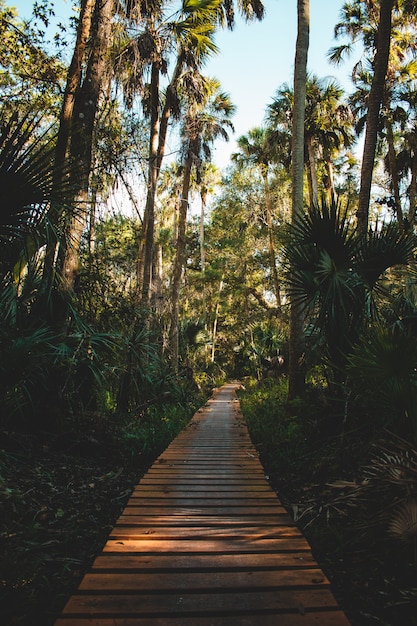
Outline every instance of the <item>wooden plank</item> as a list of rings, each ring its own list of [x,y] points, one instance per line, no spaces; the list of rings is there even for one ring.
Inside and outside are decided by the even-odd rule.
[[[126,525],[118,523],[109,536],[112,538],[133,538],[137,539],[148,536],[159,539],[164,538],[198,539],[212,537],[230,540],[237,538],[245,540],[250,540],[257,538],[269,539],[287,537],[302,537],[302,535],[296,527],[289,527],[285,525],[281,527],[272,527],[271,531],[263,527],[241,527],[237,529],[233,527],[220,528],[202,527],[197,526],[191,527],[174,527],[158,526]]]
[[[141,573],[90,573],[83,578],[79,589],[90,593],[113,591],[131,592],[184,590],[188,593],[195,590],[215,591],[236,589],[244,591],[258,589],[282,589],[296,587],[309,588],[329,588],[329,582],[318,568],[307,570],[267,571],[232,571],[176,572],[173,576],[173,572]]]
[[[173,553],[190,552],[203,552],[207,553],[220,552],[225,553],[237,552],[244,553],[255,552],[259,554],[264,552],[279,551],[290,551],[303,549],[307,549],[309,545],[303,536],[298,537],[267,539],[260,539],[256,538],[244,539],[237,538],[232,541],[229,538],[222,540],[218,538],[206,539],[166,539],[152,538],[152,535],[147,535],[146,538],[137,539],[109,540],[103,548],[103,552],[127,552],[131,553],[156,552],[169,552]]]
[[[348,620],[340,610],[332,611],[299,614],[262,614],[261,618],[259,614],[242,616],[233,616],[232,621],[230,617],[216,616],[214,623],[212,617],[189,617],[185,616],[177,617],[127,618],[98,618],[94,617],[82,618],[62,617],[55,622],[55,626],[215,626],[314,626],[349,626]]]
[[[268,483],[239,411],[232,384],[228,385],[214,395],[204,408],[198,411],[188,426],[156,461],[135,489],[102,550],[81,582],[78,590],[68,601],[55,626],[239,626],[348,626],[349,622],[332,595],[329,582],[313,558],[309,544],[295,525]]]
[[[327,589],[292,589],[286,590],[275,589],[255,591],[246,589],[244,593],[238,592],[226,592],[188,593],[183,590],[176,593],[139,594],[135,592],[129,594],[123,593],[88,594],[80,594],[72,596],[66,605],[65,612],[69,614],[89,615],[110,617],[115,616],[171,616],[188,614],[192,613],[197,616],[212,616],[228,614],[242,615],[247,611],[258,612],[258,616],[265,612],[273,610],[283,613],[291,612],[300,615],[311,610],[324,609],[338,609],[337,604],[333,595]]]
[[[177,571],[190,568],[194,571],[201,569],[208,571],[212,569],[224,571],[232,569],[238,571],[242,569],[248,569],[252,571],[274,569],[278,570],[285,569],[311,569],[316,563],[309,549],[304,546],[304,549],[277,553],[264,553],[260,556],[256,553],[235,554],[231,553],[227,554],[218,553],[214,554],[188,554],[180,553],[176,555],[174,560],[171,555],[160,553],[151,556],[139,554],[107,554],[103,553],[96,557],[92,567],[92,571],[98,570],[103,571],[115,570],[124,571],[137,570],[135,571],[170,570]]]

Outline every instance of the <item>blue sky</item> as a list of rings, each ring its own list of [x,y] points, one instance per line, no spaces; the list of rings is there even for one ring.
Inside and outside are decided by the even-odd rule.
[[[219,78],[223,90],[230,94],[232,100],[237,107],[237,112],[234,118],[235,136],[227,143],[219,141],[215,149],[214,160],[219,167],[224,167],[228,162],[230,153],[236,149],[235,139],[252,128],[262,124],[266,108],[279,86],[286,82],[292,82],[297,26],[297,0],[264,0],[265,10],[265,19],[261,22],[252,22],[248,24],[238,18],[234,31],[221,31],[215,39],[221,53],[206,65],[205,74]],[[334,26],[337,22],[344,0],[310,0],[311,23],[310,28],[309,71],[321,77],[334,76],[346,90],[350,88],[349,73],[351,64],[347,63],[338,68],[328,64],[326,54],[330,47],[335,44],[333,33]],[[54,0],[55,12],[58,19],[64,21],[72,14],[72,0]],[[30,17],[33,0],[8,0],[8,4],[15,5],[22,17]]]

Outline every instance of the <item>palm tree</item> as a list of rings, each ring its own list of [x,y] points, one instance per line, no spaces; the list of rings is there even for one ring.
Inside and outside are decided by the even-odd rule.
[[[350,107],[342,100],[343,94],[342,88],[333,79],[320,79],[314,75],[308,75],[306,85],[306,101],[304,131],[305,151],[305,162],[310,199],[310,203],[317,204],[319,195],[318,167],[320,158],[323,162],[326,174],[326,190],[331,198],[335,197],[333,166],[335,154],[343,148],[349,148],[353,142],[353,117]],[[292,119],[292,114],[294,102],[294,94],[292,88],[285,83],[278,91],[272,103],[268,106],[267,121],[269,126],[274,129],[285,128]]]
[[[302,307],[313,329],[320,332],[329,368],[332,393],[340,397],[346,374],[347,359],[362,330],[370,319],[376,319],[378,312],[378,288],[389,269],[399,265],[415,267],[415,252],[417,240],[413,234],[401,231],[395,222],[376,227],[369,232],[368,238],[364,238],[359,230],[354,228],[345,209],[335,203],[328,205],[324,203],[319,207],[310,207],[305,215],[298,216],[288,229],[288,238],[285,246],[286,276],[292,299]]]
[[[127,98],[131,98],[132,84],[136,89],[142,85],[144,108],[150,120],[147,195],[143,219],[143,231],[140,245],[138,271],[138,282],[141,286],[140,299],[148,303],[151,292],[154,239],[155,205],[158,179],[163,160],[169,119],[174,115],[178,118],[180,111],[180,102],[177,90],[198,70],[209,55],[217,51],[213,39],[218,18],[220,0],[199,0],[195,2],[184,0],[181,9],[169,17],[165,14],[169,8],[163,0],[151,7],[134,2],[130,3],[128,14],[134,24],[142,28],[139,34],[130,40],[119,56],[119,64],[128,66],[127,81]],[[167,73],[168,61],[172,49],[176,50],[175,65],[172,76],[163,95],[161,88],[161,75]],[[144,85],[142,76],[145,72],[150,72],[150,82],[148,86]]]
[[[271,140],[269,131],[265,128],[254,128],[248,132],[248,134],[239,138],[237,142],[240,152],[232,154],[232,160],[239,164],[250,164],[258,169],[261,175],[264,184],[265,196],[266,220],[267,225],[270,265],[275,294],[277,310],[281,310],[281,302],[280,284],[278,276],[273,228],[272,207],[270,184],[269,181],[269,171],[271,162],[273,159],[273,144]]]
[[[309,44],[310,6],[309,0],[297,0],[297,7],[298,21],[294,76],[294,101],[292,127],[292,209],[291,219],[293,223],[304,211],[303,185],[304,156],[304,129],[307,73],[307,61]],[[305,374],[303,365],[305,348],[303,330],[303,313],[299,303],[294,302],[291,304],[290,319],[289,381],[288,399],[293,399],[298,395],[302,395],[304,391]]]
[[[384,87],[388,66],[391,37],[392,13],[394,5],[394,0],[380,0],[377,21],[377,29],[373,28],[371,21],[367,19],[367,15],[375,20],[376,4],[361,0],[355,0],[354,4],[346,3],[341,11],[347,19],[336,26],[335,31],[337,35],[343,32],[351,36],[353,42],[358,36],[362,36],[364,42],[375,54],[372,62],[373,72],[371,88],[367,100],[367,112],[365,137],[362,160],[361,177],[357,214],[358,226],[361,233],[365,235],[368,229],[370,196],[375,157],[380,110],[383,101]],[[330,59],[337,63],[342,58],[343,53],[350,50],[348,45],[331,50]]]
[[[378,138],[380,142],[378,149],[378,153],[384,150],[383,143],[387,146],[387,152],[385,160],[386,169],[389,175],[394,208],[399,224],[404,226],[401,196],[401,182],[398,169],[397,150],[398,138],[404,134],[406,121],[408,116],[409,104],[405,105],[404,98],[408,86],[414,81],[416,63],[415,58],[416,45],[414,38],[409,35],[415,28],[415,17],[406,15],[404,8],[399,5],[393,13],[389,61],[388,65],[378,123]],[[356,88],[350,99],[358,119],[356,127],[358,135],[365,127],[367,116],[367,108],[374,72],[374,62],[372,56],[368,56],[356,66],[352,77]],[[361,23],[366,30],[371,52],[373,51],[372,41],[375,41],[378,27],[378,14],[367,15],[365,10],[361,19]]]
[[[173,118],[177,120],[180,113],[179,91],[193,73],[198,72],[208,55],[215,53],[217,49],[212,38],[218,25],[233,28],[234,22],[234,8],[233,1],[225,0],[183,0],[181,9],[167,19],[164,11],[170,8],[164,0],[160,0],[150,8],[144,3],[135,1],[127,3],[127,13],[132,22],[143,26],[140,34],[134,37],[119,57],[129,68],[127,86],[128,100],[131,100],[133,90],[143,86],[145,108],[150,118],[150,130],[148,166],[148,190],[143,221],[143,234],[140,246],[138,270],[139,283],[142,284],[140,299],[148,301],[150,295],[156,194],[158,177],[163,161],[169,120]],[[260,0],[238,1],[238,10],[249,20],[263,18],[263,5]],[[176,61],[169,83],[163,94],[160,86],[160,77],[167,69],[169,54],[172,49],[176,49]],[[143,85],[142,74],[150,69],[151,76],[149,87]]]
[[[184,263],[186,221],[188,205],[188,199],[191,182],[191,173],[194,168],[198,182],[203,162],[210,160],[212,143],[219,137],[228,141],[228,130],[234,130],[230,119],[234,112],[235,108],[228,95],[220,91],[220,83],[214,79],[205,79],[201,77],[205,92],[203,100],[190,102],[184,118],[182,130],[183,145],[182,149],[183,159],[182,188],[179,209],[178,232],[176,246],[176,253],[172,275],[171,292],[171,311],[170,344],[174,369],[178,368],[178,337],[180,284]]]

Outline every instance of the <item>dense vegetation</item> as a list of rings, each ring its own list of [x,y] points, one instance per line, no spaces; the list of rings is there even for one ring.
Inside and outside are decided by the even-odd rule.
[[[329,53],[338,64],[355,45],[362,56],[352,71],[353,91],[348,96],[335,81],[307,74],[301,92],[289,84],[279,85],[263,121],[239,139],[229,167],[220,173],[210,160],[213,144],[230,136],[235,105],[216,79],[202,75],[206,58],[216,53],[215,33],[234,24],[234,4],[217,0],[187,0],[174,6],[163,1],[80,0],[73,23],[57,25],[57,35],[50,37],[53,4],[35,2],[32,19],[24,22],[0,0],[0,177],[2,190],[0,220],[0,457],[2,614],[13,624],[48,624],[109,532],[132,487],[158,452],[175,436],[213,387],[232,377],[246,382],[242,404],[253,438],[285,504],[309,536],[319,561],[327,567],[353,624],[412,624],[415,619],[415,581],[417,533],[417,360],[416,210],[417,194],[416,94],[417,12],[413,2],[351,0],[343,5],[335,33],[344,40]],[[299,102],[302,108],[302,176],[294,177]],[[236,6],[248,20],[263,18],[263,4],[256,0]],[[365,128],[363,159],[358,158],[357,140]],[[306,21],[306,0],[298,0],[299,15]],[[301,185],[301,201],[293,191]]]

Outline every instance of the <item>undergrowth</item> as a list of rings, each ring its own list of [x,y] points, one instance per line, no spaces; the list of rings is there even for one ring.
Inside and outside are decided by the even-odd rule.
[[[398,502],[403,508],[408,503],[413,504],[417,488],[416,471],[417,452],[412,445],[387,432],[383,433],[352,415],[349,430],[340,423],[336,428],[335,420],[340,418],[338,407],[328,402],[317,386],[308,387],[305,399],[287,404],[287,380],[283,377],[277,380],[245,381],[245,391],[239,392],[241,407],[251,435],[271,484],[276,490],[281,500],[310,543],[315,557],[332,583],[333,592],[354,626],[372,626],[377,623],[386,626],[417,626],[417,587],[416,582],[417,562],[413,556],[413,543],[400,540],[390,532],[390,515],[393,503]]]
[[[5,626],[48,626],[54,623],[66,600],[75,590],[82,576],[102,547],[136,484],[156,457],[188,422],[196,410],[205,401],[200,395],[196,395],[188,401],[149,409],[137,419],[95,414],[85,414],[67,421],[64,431],[58,434],[41,432],[37,434],[7,431],[0,431],[0,606],[1,624]]]

